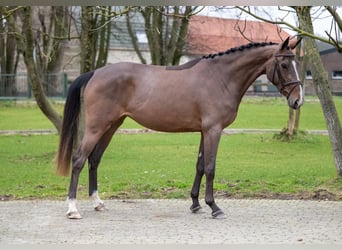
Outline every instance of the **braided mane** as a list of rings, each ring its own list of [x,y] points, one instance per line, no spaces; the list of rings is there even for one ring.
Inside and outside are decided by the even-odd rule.
[[[233,53],[237,51],[242,51],[246,49],[261,47],[272,45],[276,45],[278,43],[268,42],[263,42],[261,43],[251,43],[237,47],[231,48],[224,52],[220,52],[213,54],[205,55],[205,56],[194,59],[184,64],[175,66],[166,66],[165,70],[180,70],[192,68],[195,65],[201,60],[204,59],[213,59],[217,56],[221,56]]]
[[[252,48],[261,47],[272,45],[276,45],[278,43],[268,42],[264,42],[260,43],[250,43],[245,45],[239,46],[241,47],[236,47],[229,49],[228,50],[224,52],[220,52],[213,54],[206,55],[201,58],[208,59],[213,59],[217,56],[221,56],[236,52],[237,51],[243,51],[243,50]]]

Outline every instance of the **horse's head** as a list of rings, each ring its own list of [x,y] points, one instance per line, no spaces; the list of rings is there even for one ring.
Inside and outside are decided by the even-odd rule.
[[[266,70],[268,79],[276,86],[281,94],[287,97],[288,103],[289,106],[294,109],[298,109],[303,103],[303,89],[302,84],[299,78],[298,69],[298,63],[295,58],[295,54],[293,54],[291,50],[295,48],[299,44],[300,40],[293,44],[289,44],[289,38],[287,38],[279,47],[275,52],[273,56],[273,60],[269,63]]]

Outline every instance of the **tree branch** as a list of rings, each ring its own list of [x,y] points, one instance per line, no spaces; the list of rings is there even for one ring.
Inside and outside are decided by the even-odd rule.
[[[244,25],[243,29],[241,29],[239,24],[239,20],[237,20],[234,26],[244,39],[245,39],[250,42],[254,42],[252,40],[248,38],[245,34],[246,26],[247,26],[246,24],[247,20],[244,21]]]
[[[132,28],[130,18],[130,16],[128,12],[126,15],[126,24],[128,32],[132,42],[132,44],[142,64],[146,64],[147,63],[145,58],[144,58],[140,49],[138,45],[138,41],[137,37]]]
[[[261,17],[251,12],[251,11],[239,6],[236,6],[236,8],[249,15],[255,18],[264,22],[265,22],[278,25],[284,25],[297,32],[298,34],[299,35],[309,37],[322,42],[332,45],[337,48],[338,51],[342,51],[342,44],[338,43],[334,42],[336,41],[331,41],[330,39],[326,39],[322,37],[314,35],[315,34],[309,33],[287,22],[283,21],[274,21],[267,19]]]
[[[183,19],[184,18],[189,18],[194,15],[196,15],[202,11],[205,7],[206,6],[201,6],[201,7],[198,11],[194,11],[198,8],[196,7],[195,7],[190,11],[192,12],[189,12],[187,11],[188,7],[188,5],[184,13],[185,14],[181,14],[177,12],[178,13],[166,13],[159,10],[158,8],[154,7],[159,13],[165,16],[170,16],[179,18]]]
[[[325,6],[325,7],[329,12],[332,16],[336,22],[341,32],[342,32],[342,20],[338,13],[337,13],[336,9],[331,6]]]

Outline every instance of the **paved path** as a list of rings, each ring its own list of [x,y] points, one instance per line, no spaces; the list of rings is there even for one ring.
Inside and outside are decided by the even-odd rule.
[[[206,244],[213,243],[242,244],[246,243],[263,244],[275,243],[280,244],[342,244],[342,202],[321,201],[277,200],[217,200],[217,202],[225,212],[228,218],[219,220],[212,219],[209,209],[205,206],[200,214],[192,214],[189,210],[190,200],[111,200],[105,201],[107,210],[103,212],[95,212],[90,201],[79,201],[79,209],[83,217],[83,220],[69,220],[64,216],[68,205],[63,201],[12,201],[0,202],[0,243],[11,244],[34,243],[59,244],[72,243],[137,244],[184,243]]]

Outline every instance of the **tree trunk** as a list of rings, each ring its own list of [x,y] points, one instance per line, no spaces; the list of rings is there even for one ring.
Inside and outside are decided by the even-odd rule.
[[[146,7],[141,10],[141,13],[144,19],[146,38],[147,36],[151,59],[151,63],[155,65],[178,65],[182,56],[185,43],[185,38],[188,29],[189,19],[194,9],[190,6],[160,6],[156,7]],[[129,23],[129,16],[127,19],[127,26],[135,49],[138,54],[139,58],[141,58],[141,53],[139,56],[140,51],[136,42],[135,44],[136,39]]]
[[[65,47],[66,42],[64,38],[67,37],[68,29],[68,16],[69,14],[68,7],[64,6],[58,6],[52,7],[51,16],[51,21],[54,26],[54,35],[57,39],[52,39],[52,43],[49,52],[49,59],[47,65],[47,73],[59,73],[61,69],[62,65]]]
[[[173,56],[172,65],[178,65],[183,54],[183,50],[185,45],[185,38],[187,34],[188,30],[190,15],[193,11],[192,7],[187,5],[184,14],[184,16],[181,21],[181,25],[180,26],[178,35],[177,42],[175,46],[175,50]]]
[[[88,72],[94,69],[96,53],[95,49],[96,47],[96,31],[95,29],[96,25],[96,21],[94,13],[94,8],[96,7],[90,6],[82,6],[82,12],[81,27],[82,27],[80,43],[81,50],[80,73]]]
[[[174,18],[173,23],[172,21],[172,26],[170,34],[170,38],[168,42],[167,49],[168,54],[167,55],[167,65],[173,65],[174,57],[176,51],[176,47],[178,38],[178,30],[179,32],[181,22],[180,21],[178,18]],[[180,13],[179,6],[174,6],[174,14],[177,15]]]
[[[6,25],[0,25],[0,74],[14,74],[10,76],[1,77],[0,80],[1,90],[2,90],[0,94],[6,96],[11,96],[16,95],[15,76],[17,69],[19,54],[17,47],[15,31],[16,13],[8,14],[8,8],[4,6],[0,6],[0,17],[4,17],[6,21]]]
[[[138,40],[136,34],[134,32],[131,24],[130,13],[127,13],[126,16],[126,24],[128,32],[132,42],[133,47],[139,59],[142,64],[146,64],[147,62],[145,58],[143,56],[138,44]]]
[[[287,137],[289,141],[297,132],[299,128],[299,124],[300,118],[301,109],[293,110],[295,109],[289,108],[289,116],[287,128],[285,129],[281,132],[283,137]],[[303,85],[303,89],[304,89],[305,81],[306,69],[307,61],[307,57],[303,57],[303,58],[301,62],[301,66],[300,79]],[[296,48],[296,56],[297,60],[301,60],[301,54],[302,47],[300,43]]]
[[[67,6],[54,6],[50,7],[46,15],[50,15],[49,28],[48,27],[49,33],[47,34],[53,34],[54,38],[52,40],[50,36],[45,36],[47,41],[45,43],[44,52],[46,60],[44,60],[43,70],[44,74],[44,80],[45,84],[44,88],[45,90],[45,94],[53,96],[59,92],[61,79],[59,74],[61,71],[66,43],[66,39],[68,31],[68,14],[69,14]]]
[[[298,112],[296,112],[291,108],[289,108],[289,115],[288,124],[286,132],[285,132],[287,137],[288,137],[290,140],[295,133],[296,133],[295,128],[296,117],[298,117],[294,114]]]
[[[329,86],[328,78],[322,63],[315,40],[309,37],[304,37],[304,46],[305,54],[309,59],[309,63],[310,63],[314,86],[322,107],[329,134],[330,139],[337,172],[338,175],[342,176],[342,130],[340,122],[338,115],[332,96]],[[310,6],[305,6],[299,7],[295,7],[300,25],[304,31],[313,34],[313,29],[310,12]]]
[[[111,35],[111,23],[110,19],[116,14],[113,14],[110,6],[101,6],[101,12],[96,11],[96,7],[92,6],[82,6],[81,32],[80,45],[81,49],[80,68],[80,74],[88,72],[100,67],[106,65]]]
[[[110,43],[111,29],[111,20],[110,22],[111,14],[111,6],[104,6],[102,7],[100,23],[99,42],[98,54],[95,68],[103,67],[102,66],[106,65],[108,56],[108,52]]]
[[[38,106],[45,115],[53,124],[59,132],[61,128],[61,118],[60,116],[53,107],[45,95],[43,89],[43,84],[42,75],[37,66],[37,64],[34,58],[34,43],[32,21],[31,11],[31,7],[24,7],[23,10],[22,20],[23,26],[23,35],[25,40],[21,41],[25,52],[24,55],[24,60],[27,70],[30,81],[33,94]]]
[[[144,17],[146,35],[148,40],[151,57],[151,64],[156,65],[163,65],[164,58],[164,54],[162,49],[163,47],[163,21],[161,12],[163,11],[162,7],[147,7],[146,6],[145,11],[142,12]]]

